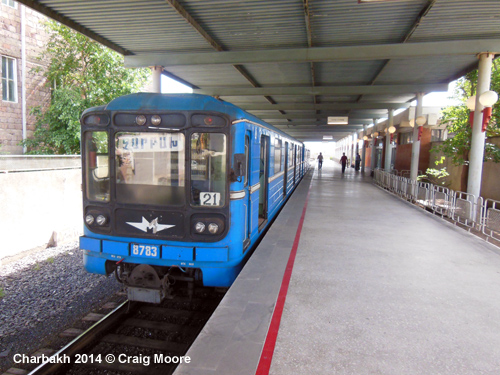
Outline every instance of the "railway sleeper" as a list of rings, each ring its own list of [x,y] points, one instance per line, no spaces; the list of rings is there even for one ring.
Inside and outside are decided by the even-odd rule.
[[[188,335],[194,338],[197,334],[199,332],[199,328],[164,322],[158,321],[151,321],[139,319],[130,318],[121,323],[125,326],[129,326],[141,328],[146,329],[151,329],[167,331],[171,331],[183,333]]]
[[[188,344],[170,342],[166,341],[152,339],[148,339],[115,334],[108,334],[101,339],[101,341],[113,344],[128,345],[128,346],[145,348],[150,349],[154,349],[176,354],[181,355],[186,352],[189,346]]]

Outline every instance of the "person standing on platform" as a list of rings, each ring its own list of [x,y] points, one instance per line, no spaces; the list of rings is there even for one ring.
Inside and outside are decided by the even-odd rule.
[[[348,158],[347,157],[344,152],[343,155],[340,159],[340,162],[342,166],[342,173],[344,173],[346,168]]]
[[[320,152],[317,158],[318,160],[318,169],[320,170],[322,169],[323,157],[322,153]]]
[[[356,155],[355,162],[355,170],[358,171],[360,170],[361,158],[361,157],[358,152]]]

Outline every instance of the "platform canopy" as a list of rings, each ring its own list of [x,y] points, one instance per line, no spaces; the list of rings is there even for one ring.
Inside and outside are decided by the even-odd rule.
[[[500,1],[493,0],[105,0],[18,0],[24,4],[76,30],[125,55],[125,66],[130,67],[162,66],[165,74],[194,88],[195,92],[216,96],[239,106],[297,138],[304,141],[321,141],[325,135],[340,139],[378,118],[387,117],[388,110],[408,107],[418,92],[446,91],[448,83],[478,66],[477,54],[485,52],[500,53]],[[327,125],[327,117],[348,117],[348,125]]]

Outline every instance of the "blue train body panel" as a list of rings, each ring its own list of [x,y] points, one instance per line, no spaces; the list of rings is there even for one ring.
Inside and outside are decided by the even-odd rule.
[[[287,135],[231,104],[207,96],[194,94],[168,95],[146,93],[129,95],[114,100],[107,105],[86,110],[82,116],[82,150],[85,223],[84,234],[80,239],[80,247],[83,251],[84,265],[88,272],[106,274],[118,270],[118,264],[131,270],[141,265],[151,265],[160,278],[174,268],[181,270],[206,286],[229,287],[237,276],[254,249],[255,245],[277,214],[307,169],[303,145]],[[154,123],[159,119],[168,123],[161,127]]]

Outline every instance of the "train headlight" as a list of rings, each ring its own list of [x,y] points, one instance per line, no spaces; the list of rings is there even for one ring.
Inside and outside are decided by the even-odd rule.
[[[153,115],[151,119],[151,121],[152,125],[157,126],[161,124],[161,117],[158,115]]]
[[[93,215],[88,214],[88,215],[85,216],[85,221],[87,225],[92,225],[94,223],[95,219]]]
[[[219,228],[219,226],[218,225],[214,223],[210,223],[208,226],[208,231],[212,234],[216,234],[218,232]]]
[[[107,218],[103,215],[98,215],[96,219],[96,223],[100,226],[102,226],[106,224],[107,222]]]
[[[146,117],[143,115],[139,115],[137,116],[135,121],[137,125],[142,126],[146,123]]]
[[[203,233],[205,229],[205,224],[202,222],[197,222],[195,225],[195,231],[198,233]]]

